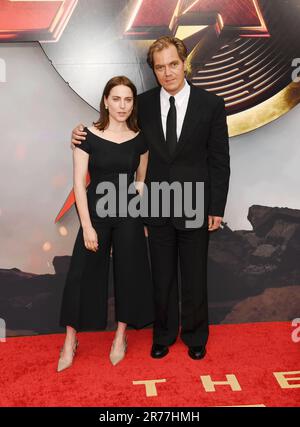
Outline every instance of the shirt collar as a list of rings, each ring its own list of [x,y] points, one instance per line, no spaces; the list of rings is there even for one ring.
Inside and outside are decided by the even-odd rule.
[[[185,98],[189,96],[190,90],[190,86],[187,82],[185,78],[184,81],[184,86],[175,96],[174,94],[175,101],[175,103],[177,106],[181,105],[181,104]],[[162,86],[161,88],[160,94],[163,102],[169,105],[169,99],[172,95],[167,92]]]

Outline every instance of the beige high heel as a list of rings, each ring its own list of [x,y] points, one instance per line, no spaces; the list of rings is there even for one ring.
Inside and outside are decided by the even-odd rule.
[[[72,357],[71,361],[66,361],[61,357],[63,350],[63,346],[60,350],[60,357],[58,362],[57,371],[58,372],[60,372],[72,366],[73,362],[79,343],[78,339],[76,337],[76,341],[73,350]]]
[[[125,335],[124,343],[123,348],[121,351],[117,352],[115,349],[115,339],[113,342],[111,348],[110,355],[109,355],[111,363],[114,365],[115,365],[121,361],[125,356],[126,350],[127,352],[127,336]]]

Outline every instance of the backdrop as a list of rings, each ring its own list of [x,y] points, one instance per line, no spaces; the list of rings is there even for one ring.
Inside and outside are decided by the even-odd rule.
[[[139,93],[157,84],[146,62],[146,52],[152,41],[160,35],[171,34],[183,39],[188,46],[189,78],[190,82],[223,97],[226,104],[230,134],[231,181],[223,228],[211,235],[209,251],[209,306],[211,323],[235,323],[293,319],[299,317],[300,297],[300,205],[299,194],[300,68],[300,0],[164,0],[109,0],[22,1],[0,0],[0,115],[1,127],[0,188],[1,192],[0,215],[1,258],[0,265],[0,317],[6,322],[6,336],[60,332],[58,321],[62,292],[79,222],[72,200],[72,152],[70,148],[71,130],[79,123],[89,124],[98,117],[98,106],[105,82],[114,75],[125,74],[135,82]],[[113,282],[110,276],[108,329],[115,327]]]

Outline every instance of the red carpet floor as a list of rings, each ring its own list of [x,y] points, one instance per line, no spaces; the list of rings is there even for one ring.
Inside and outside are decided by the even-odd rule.
[[[79,347],[72,367],[60,373],[56,372],[59,350],[64,341],[64,335],[60,334],[7,338],[5,342],[0,343],[0,373],[1,377],[0,406],[150,406],[190,406],[194,407],[209,406],[237,406],[242,405],[287,406],[300,406],[300,343],[293,342],[291,335],[293,329],[290,322],[265,323],[211,326],[206,358],[200,361],[191,360],[187,354],[187,349],[180,339],[170,348],[170,352],[163,360],[152,359],[149,355],[152,334],[151,330],[128,330],[128,352],[124,360],[114,367],[110,363],[108,357],[113,336],[113,332],[82,332],[78,334]],[[220,385],[210,386],[211,381],[219,382],[226,381],[226,375],[233,385]],[[147,388],[144,381],[148,381]]]

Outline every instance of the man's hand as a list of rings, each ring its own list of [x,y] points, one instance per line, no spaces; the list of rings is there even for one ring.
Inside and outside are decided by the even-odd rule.
[[[73,149],[77,148],[76,147],[76,145],[81,144],[81,141],[86,139],[87,132],[83,132],[84,126],[83,124],[79,124],[72,132],[71,147]]]
[[[210,216],[209,214],[208,219],[208,230],[211,231],[216,230],[220,227],[223,217],[215,216]]]

